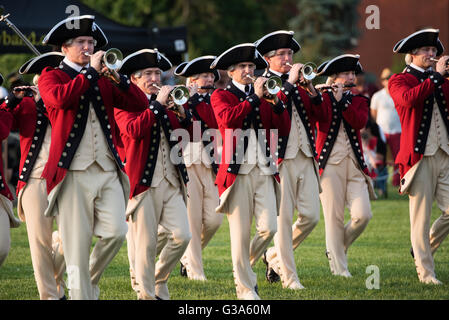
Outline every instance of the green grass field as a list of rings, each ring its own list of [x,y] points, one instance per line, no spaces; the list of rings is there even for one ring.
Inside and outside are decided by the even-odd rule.
[[[449,299],[449,241],[444,242],[435,255],[436,277],[443,282],[443,286],[432,286],[419,284],[413,260],[409,252],[410,248],[408,198],[399,196],[394,188],[389,184],[389,198],[372,201],[373,218],[362,235],[349,250],[348,255],[349,269],[354,278],[348,279],[331,275],[325,253],[324,219],[322,215],[319,223],[310,235],[296,250],[295,254],[300,281],[307,289],[299,291],[283,290],[280,283],[270,284],[265,281],[265,266],[262,261],[258,262],[255,268],[258,278],[259,293],[262,299],[271,300],[337,300],[432,299]],[[203,254],[207,282],[194,282],[180,276],[178,265],[169,279],[169,288],[172,299],[199,300],[236,299],[235,290],[232,274],[229,233],[227,219],[223,219],[223,224]],[[0,300],[34,300],[39,298],[33,274],[25,224],[18,228],[11,230],[12,248],[6,261],[0,269]],[[106,270],[100,282],[101,300],[136,300],[136,294],[132,291],[129,278],[126,242],[119,253]],[[378,266],[380,274],[380,288],[368,290],[366,286],[366,279],[371,275],[365,272],[369,265]],[[432,223],[440,214],[434,205]]]

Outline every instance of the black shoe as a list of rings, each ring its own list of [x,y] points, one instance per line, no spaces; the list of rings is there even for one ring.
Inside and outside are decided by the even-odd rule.
[[[415,258],[414,254],[413,247],[410,248],[410,253],[413,258]]]
[[[184,277],[187,277],[187,270],[185,266],[181,263],[180,264],[180,275]]]
[[[267,250],[265,250],[263,254],[263,261],[266,266],[266,280],[270,283],[280,282],[280,278],[278,274],[270,267],[269,266],[266,256],[266,254]]]
[[[164,300],[156,295],[155,296],[156,300]]]
[[[60,300],[67,300],[67,298],[65,294],[64,296],[59,299]]]
[[[254,289],[257,295],[259,295],[258,290],[258,286],[257,283]]]

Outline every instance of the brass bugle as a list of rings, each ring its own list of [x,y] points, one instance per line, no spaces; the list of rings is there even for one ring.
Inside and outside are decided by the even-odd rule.
[[[317,66],[312,62],[306,62],[302,67],[300,71],[302,75],[305,80],[310,81],[314,79],[316,77],[320,75],[321,74],[317,72]],[[292,67],[293,67],[293,65],[287,62],[286,65]]]
[[[106,51],[103,56],[103,62],[106,67],[110,70],[118,71],[117,70],[121,67],[123,59],[123,55],[121,51],[120,50],[115,48],[111,48]],[[87,53],[89,52],[84,52],[84,55],[88,56],[92,56],[92,54]]]
[[[270,95],[276,95],[281,89],[282,85],[282,81],[280,77],[276,76],[272,76],[265,82],[265,86],[267,90]],[[245,76],[249,78],[254,82],[255,82],[257,78],[252,76],[248,74]]]
[[[185,104],[188,100],[190,97],[190,93],[187,87],[180,85],[181,86],[177,86],[171,90],[169,96],[176,105],[181,106]],[[160,91],[161,87],[154,83],[151,85],[155,87]]]

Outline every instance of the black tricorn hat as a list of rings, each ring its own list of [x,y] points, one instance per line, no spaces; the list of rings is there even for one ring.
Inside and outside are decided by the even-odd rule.
[[[398,53],[408,53],[414,49],[423,47],[428,46],[432,46],[437,48],[437,56],[440,56],[444,52],[444,47],[438,36],[439,36],[439,29],[434,29],[428,28],[413,33],[397,42],[393,49],[393,52]]]
[[[216,69],[227,70],[231,66],[243,62],[251,62],[255,63],[257,69],[264,69],[268,67],[268,64],[258,51],[253,43],[244,43],[235,46],[227,50],[214,60],[210,66],[211,69]]]
[[[292,31],[281,30],[273,32],[266,35],[255,42],[256,47],[260,54],[264,55],[269,52],[273,50],[284,48],[288,48],[292,49],[294,53],[295,53],[301,49],[301,47],[297,41],[293,38],[294,32]]]
[[[198,57],[194,59],[189,62],[183,62],[175,69],[174,74],[178,76],[190,77],[196,75],[203,73],[213,73],[214,77],[215,77],[214,82],[219,80],[220,76],[218,70],[214,69],[210,69],[210,65],[216,58],[216,56],[209,55],[205,56]]]
[[[342,72],[351,71],[355,71],[355,73],[361,73],[363,70],[361,65],[359,62],[360,55],[344,54],[324,62],[317,68],[317,72],[321,75],[328,76]]]
[[[45,67],[57,67],[64,58],[64,54],[60,52],[49,52],[33,58],[24,63],[20,68],[19,71],[20,74],[40,74]]]
[[[163,55],[156,49],[142,49],[129,55],[123,59],[122,65],[119,72],[124,74],[129,75],[137,71],[142,70],[148,68],[158,68],[164,71],[169,70],[172,66],[171,62]]]
[[[81,16],[76,16],[70,17],[61,21],[55,25],[45,37],[42,43],[50,45],[60,46],[67,40],[81,36],[92,36],[97,42],[95,47],[100,48],[104,47],[108,42],[107,38],[99,26],[94,22],[95,18],[93,15],[85,15]]]

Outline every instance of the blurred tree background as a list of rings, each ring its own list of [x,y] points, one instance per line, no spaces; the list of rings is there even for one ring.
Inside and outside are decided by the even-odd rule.
[[[360,0],[248,0],[244,1],[236,0],[219,1],[215,0],[82,0],[83,3],[113,20],[129,26],[152,28],[156,26],[161,27],[186,26],[188,33],[188,51],[190,59],[207,54],[217,55],[234,45],[245,42],[253,42],[267,33],[277,30],[283,29],[295,31],[295,39],[301,44],[302,51],[294,56],[295,61],[312,61],[318,64],[349,49],[353,46],[358,35],[357,28],[358,15],[357,8]],[[0,72],[5,76],[9,73],[16,70],[28,59],[34,55],[3,55],[0,59]]]
[[[235,44],[246,42],[253,42],[267,33],[281,29],[291,30],[295,31],[295,37],[303,48],[301,55],[308,60],[313,60],[318,63],[333,56],[340,54],[353,46],[358,34],[356,26],[358,20],[357,7],[360,0],[266,0],[262,1],[252,0],[243,1],[237,0],[220,1],[185,0],[82,0],[87,5],[97,10],[112,20],[128,25],[150,28],[155,25],[162,27],[186,25],[188,30],[189,57],[194,57],[207,54],[217,55]]]

